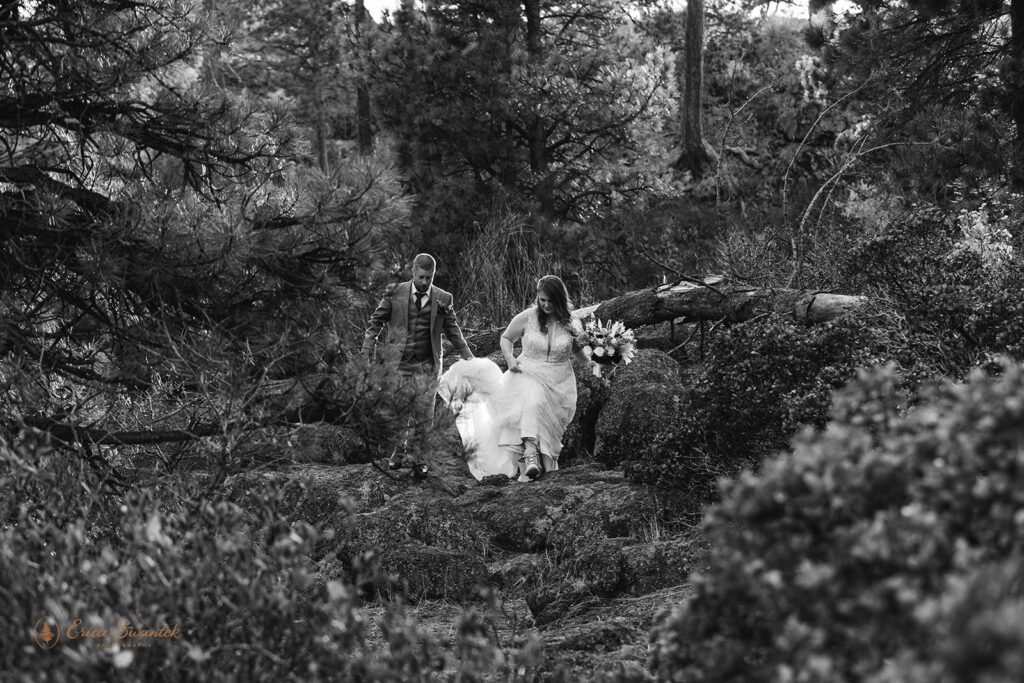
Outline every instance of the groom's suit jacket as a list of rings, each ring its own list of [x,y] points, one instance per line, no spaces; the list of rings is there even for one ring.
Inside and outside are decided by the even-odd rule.
[[[365,334],[362,349],[364,354],[371,357],[381,342],[379,338],[383,329],[388,328],[383,345],[391,348],[396,357],[400,358],[409,334],[408,304],[412,295],[413,282],[409,281],[389,286],[369,320]],[[429,305],[431,311],[429,335],[434,368],[439,375],[442,367],[442,348],[441,337],[442,331],[457,352],[464,358],[472,358],[472,354],[458,325],[453,305],[453,296],[444,289],[431,285]]]

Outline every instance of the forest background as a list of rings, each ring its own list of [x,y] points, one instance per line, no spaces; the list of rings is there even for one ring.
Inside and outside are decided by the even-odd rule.
[[[470,605],[452,650],[437,650],[396,602],[389,603],[386,657],[366,625],[367,587],[385,582],[371,552],[358,556],[347,576],[318,582],[313,558],[332,530],[288,515],[286,490],[267,482],[255,503],[231,498],[240,475],[322,456],[311,427],[346,435],[344,467],[386,458],[417,388],[357,354],[364,324],[385,284],[401,279],[413,253],[433,252],[467,333],[498,328],[530,301],[539,274],[559,274],[580,306],[668,282],[714,274],[752,287],[865,295],[870,306],[827,324],[809,325],[784,315],[661,326],[648,342],[684,369],[686,385],[648,383],[618,396],[616,446],[599,456],[584,439],[577,461],[620,470],[629,482],[685,496],[659,523],[699,531],[712,548],[688,598],[654,626],[644,670],[606,675],[671,680],[978,680],[1021,680],[1023,643],[1024,311],[1024,0],[861,1],[842,9],[814,0],[795,17],[774,15],[771,6],[692,0],[686,11],[654,1],[411,2],[374,19],[359,1],[1,0],[0,182],[2,443],[0,447],[0,669],[14,680],[272,680],[542,679],[551,675],[528,641],[499,644]],[[203,635],[176,648],[74,651],[46,659],[30,638],[42,616],[179,621]],[[434,454],[446,447],[441,429],[423,449]]]

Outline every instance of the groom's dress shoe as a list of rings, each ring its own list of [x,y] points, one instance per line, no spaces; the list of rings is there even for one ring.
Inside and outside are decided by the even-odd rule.
[[[402,467],[404,458],[395,451],[389,458],[387,462],[389,470],[396,470]]]
[[[428,469],[426,464],[422,463],[414,463],[411,467],[413,476],[418,479],[425,478],[428,473]]]

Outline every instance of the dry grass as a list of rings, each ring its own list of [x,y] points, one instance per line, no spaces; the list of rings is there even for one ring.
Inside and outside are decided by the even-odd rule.
[[[507,212],[496,211],[460,260],[459,275],[463,309],[460,313],[466,327],[473,329],[482,329],[506,324],[511,317],[528,306],[534,299],[536,282],[543,274],[558,273],[560,260],[540,249],[538,236],[529,229],[525,217]]]

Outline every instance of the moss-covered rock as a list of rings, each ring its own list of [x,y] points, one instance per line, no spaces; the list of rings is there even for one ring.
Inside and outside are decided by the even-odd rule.
[[[547,561],[542,554],[524,553],[518,553],[504,556],[489,563],[488,568],[490,581],[493,585],[504,588],[515,588],[526,584],[541,573]]]
[[[596,438],[595,455],[597,462],[610,467],[617,466],[636,457],[641,450],[669,438],[673,433],[673,425],[683,404],[683,386],[678,383],[671,384],[652,382],[613,387],[610,398],[602,409],[596,425]]]
[[[313,593],[329,582],[334,581],[349,585],[358,585],[361,592],[369,598],[392,597],[400,594],[413,600],[435,599],[459,602],[468,602],[478,598],[479,588],[492,584],[492,578],[480,555],[471,552],[426,546],[418,543],[406,543],[393,546],[384,551],[369,553],[353,562],[335,555],[326,556],[318,562],[309,591]],[[357,567],[362,567],[366,573],[360,573]],[[367,564],[362,562],[367,558],[372,559]]]
[[[370,512],[346,516],[334,530],[331,551],[343,564],[347,564],[364,553],[375,550],[383,554],[389,554],[396,548],[412,543],[440,549],[463,551],[485,556],[490,552],[487,529],[482,523],[464,510],[452,505],[450,497],[428,488],[408,489],[391,499],[386,507]]]
[[[548,481],[543,487],[519,483],[505,487],[479,486],[472,488],[453,502],[467,514],[486,526],[486,536],[492,545],[507,551],[532,552],[543,550],[551,529],[566,507],[572,505],[586,494],[569,487],[549,483],[557,475],[547,474]]]
[[[401,587],[405,595],[413,600],[436,599],[466,602],[477,599],[480,587],[488,584],[489,574],[481,556],[477,553],[415,544],[407,544],[389,549],[380,556],[380,568],[382,572],[394,575],[397,587]]]
[[[646,540],[645,531],[656,520],[667,504],[647,487],[626,482],[621,472],[603,470],[595,466],[580,466],[548,473],[534,483],[516,483],[505,487],[475,486],[451,502],[484,527],[490,544],[508,551],[533,552],[550,548],[560,549],[569,545],[572,537],[584,534],[594,538],[615,537],[631,537]]]
[[[546,640],[546,647],[552,650],[567,650],[600,651],[609,652],[635,640],[638,631],[626,619],[611,619],[604,621],[599,621],[577,625],[552,633]]]
[[[602,599],[592,594],[586,587],[573,585],[567,582],[556,582],[540,586],[526,593],[526,603],[533,617],[536,626],[545,626],[561,620],[571,619],[584,613],[588,610],[601,604]]]
[[[595,455],[598,462],[606,466],[614,467],[636,456],[639,450],[666,439],[673,433],[672,427],[684,401],[684,388],[680,379],[680,370],[677,362],[661,351],[642,349],[637,352],[633,363],[616,368],[609,378],[609,397],[600,410],[595,429]]]
[[[584,588],[590,593],[604,597],[619,595],[623,589],[623,565],[621,551],[622,539],[598,539],[581,548],[559,566],[564,580],[576,586]]]
[[[677,361],[667,354],[660,350],[640,348],[636,351],[631,363],[618,366],[608,374],[609,383],[614,387],[619,387],[642,384],[659,383],[670,385],[676,384],[680,378],[680,367]]]
[[[352,465],[341,467],[311,464],[291,466],[279,471],[248,472],[240,474],[228,479],[225,492],[227,498],[247,509],[254,509],[259,506],[260,497],[272,482],[283,483],[284,511],[291,520],[302,520],[318,526],[333,526],[349,514],[373,510],[386,505],[391,498],[409,486],[402,481],[388,477],[371,465]]]
[[[627,592],[634,595],[640,595],[671,586],[677,586],[688,582],[689,575],[694,571],[699,571],[705,568],[710,550],[705,540],[698,536],[689,536],[669,540],[624,546],[620,551],[622,566],[622,585]]]

